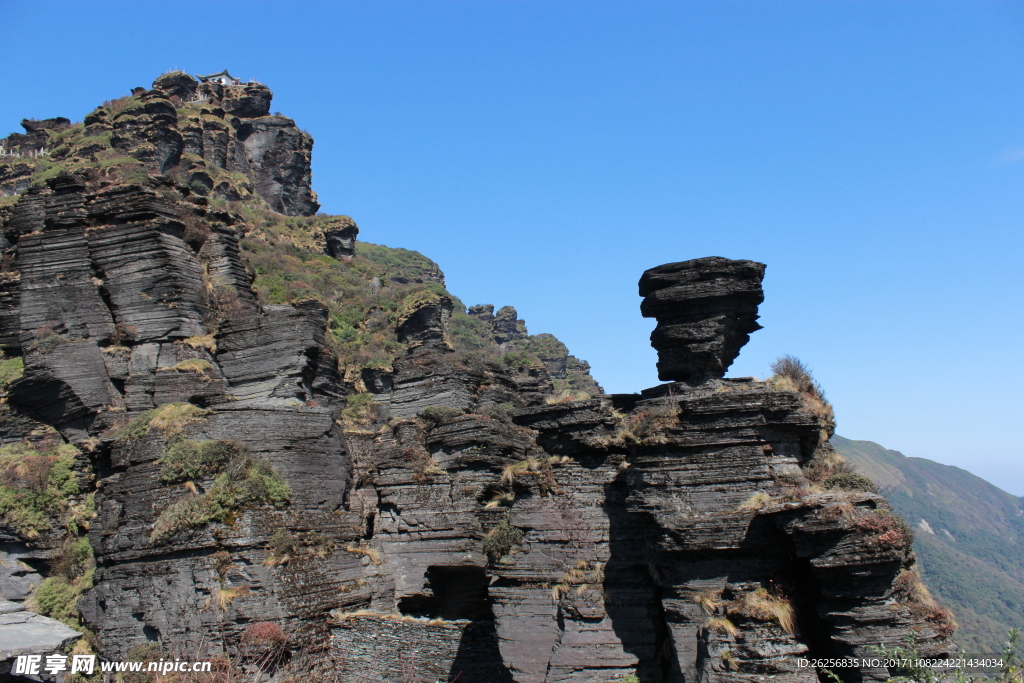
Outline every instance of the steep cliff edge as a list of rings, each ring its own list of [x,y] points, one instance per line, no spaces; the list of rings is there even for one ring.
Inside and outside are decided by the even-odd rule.
[[[253,151],[237,133],[251,120],[272,128],[263,89],[191,90],[189,77],[171,73],[131,98],[132,126],[109,106],[88,125],[110,125],[110,139],[88,157],[83,140],[69,143],[65,166],[35,169],[28,189],[5,205],[0,330],[8,354],[24,365],[0,410],[2,550],[48,581],[31,599],[39,610],[89,628],[92,647],[114,660],[142,652],[218,656],[229,666],[338,681],[391,681],[411,672],[427,680],[602,683],[629,675],[652,681],[816,680],[815,670],[797,667],[796,657],[864,656],[912,636],[928,655],[948,652],[952,624],[921,597],[907,530],[876,493],[815,486],[806,474],[829,453],[831,414],[797,384],[722,377],[754,329],[764,264],[715,258],[661,266],[643,274],[644,314],[656,316],[661,375],[674,380],[634,395],[606,395],[554,337],[529,335],[514,309],[466,308],[446,290],[438,266],[418,254],[355,242],[358,229],[347,217],[308,216],[308,146],[280,127],[274,135],[286,149],[274,183],[260,182]],[[883,679],[884,669],[849,669],[842,680]],[[196,166],[182,177],[186,140],[191,134]],[[130,162],[102,164],[119,145],[134,154]],[[253,175],[215,175],[245,158]],[[1,584],[28,593],[24,571]],[[186,125],[196,106],[202,134]]]

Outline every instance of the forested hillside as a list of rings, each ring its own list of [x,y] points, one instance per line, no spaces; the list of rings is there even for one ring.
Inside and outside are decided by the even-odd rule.
[[[960,625],[958,637],[965,648],[973,652],[996,652],[1000,650],[1009,628],[1024,626],[1024,501],[961,468],[944,465],[924,458],[908,457],[869,441],[853,441],[837,435],[831,440],[837,450],[876,483],[894,507],[915,529],[915,547],[926,583],[937,597],[953,609]]]

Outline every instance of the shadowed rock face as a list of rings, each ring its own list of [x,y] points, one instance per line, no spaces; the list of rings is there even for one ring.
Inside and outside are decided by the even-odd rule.
[[[656,318],[658,323],[651,336],[651,344],[658,352],[659,379],[695,383],[723,376],[753,332],[759,329],[757,310],[764,297],[761,286],[765,264],[746,260],[732,260],[719,257],[708,257],[659,266],[646,271],[639,282],[639,294],[645,298],[641,305],[642,316]]]

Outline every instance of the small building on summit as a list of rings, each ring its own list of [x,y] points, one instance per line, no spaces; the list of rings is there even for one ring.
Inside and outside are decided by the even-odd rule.
[[[243,85],[242,81],[230,75],[226,69],[220,72],[208,75],[197,75],[196,78],[202,83],[215,83],[223,85]]]

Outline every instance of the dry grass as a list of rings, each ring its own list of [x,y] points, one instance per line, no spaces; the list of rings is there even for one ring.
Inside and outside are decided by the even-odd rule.
[[[501,506],[508,507],[514,503],[516,497],[514,491],[503,490],[495,492],[490,500],[485,505],[486,508],[492,508]]]
[[[658,445],[667,443],[668,439],[662,433],[678,424],[677,412],[670,406],[644,407],[636,412],[624,415],[615,411],[613,415],[619,425],[618,429],[605,440],[606,445],[613,447],[625,447],[633,445]]]
[[[214,367],[210,361],[198,358],[182,360],[171,368],[174,372],[191,372],[197,374],[203,375]]]
[[[432,481],[431,477],[435,475],[445,474],[444,470],[438,466],[436,462],[430,454],[419,448],[407,448],[403,450],[403,457],[411,466],[414,471],[414,479],[420,483],[424,483]]]
[[[768,505],[772,502],[772,497],[767,493],[763,491],[758,491],[753,494],[736,508],[737,512],[759,511]]]
[[[537,482],[542,494],[553,493],[561,493],[561,489],[553,474],[552,466],[566,464],[572,460],[567,457],[550,456],[540,458],[530,457],[504,466],[501,477],[501,483],[509,485],[515,484],[520,478],[531,477]]]
[[[945,637],[951,636],[958,626],[951,612],[938,604],[928,589],[922,582],[920,577],[916,570],[904,569],[894,579],[890,595],[909,610],[911,614],[926,621],[941,635]]]
[[[704,623],[704,628],[710,630],[729,635],[731,637],[736,637],[740,632],[739,628],[727,617],[715,617]]]
[[[156,413],[151,419],[149,423],[150,428],[161,430],[166,434],[180,431],[183,427],[196,421],[212,412],[187,403],[169,403],[156,409]]]
[[[230,606],[234,599],[247,596],[251,594],[249,587],[243,584],[242,586],[217,589],[207,601],[207,606],[214,603],[222,612]]]
[[[727,615],[740,616],[756,619],[762,621],[773,621],[789,634],[795,633],[795,618],[791,604],[785,597],[760,587],[729,603],[726,608]]]
[[[182,340],[181,343],[189,346],[195,349],[203,348],[206,349],[212,353],[216,353],[217,347],[215,339],[215,333],[211,332],[210,334],[199,336],[193,336]]]
[[[366,546],[362,541],[358,546],[354,543],[350,543],[344,548],[347,552],[362,556],[369,558],[372,564],[377,565],[383,564],[384,560],[383,553],[378,549]]]
[[[820,385],[811,375],[810,371],[798,358],[788,355],[779,358],[770,366],[774,375],[765,382],[770,388],[781,391],[793,391],[799,393],[804,404],[805,409],[815,417],[821,427],[821,440],[825,441],[833,435],[835,428],[834,408],[828,402]]]
[[[854,519],[856,512],[854,505],[848,500],[842,499],[838,499],[827,505],[822,509],[821,514],[826,517],[842,520],[848,522]]]
[[[140,438],[154,429],[162,431],[166,437],[179,433],[184,427],[201,419],[212,412],[207,409],[203,409],[188,403],[168,403],[143,413],[132,420],[115,434],[119,438]]]
[[[583,391],[564,390],[556,395],[551,395],[545,398],[545,403],[550,405],[555,404],[559,404],[587,400],[591,398],[589,394]]]
[[[716,613],[721,604],[720,600],[722,592],[714,589],[708,589],[693,596],[693,601],[700,606],[702,610],[708,615],[712,615]]]
[[[108,355],[122,355],[130,353],[131,349],[129,347],[121,345],[113,345],[102,348],[102,353]]]
[[[815,453],[813,458],[804,466],[804,472],[809,480],[820,483],[833,476],[853,473],[855,468],[829,444],[822,444]]]
[[[604,577],[604,565],[599,562],[590,563],[584,560],[578,560],[575,566],[569,569],[562,575],[561,580],[551,588],[552,601],[557,602],[575,589],[576,596],[581,597],[593,586],[603,587]]]
[[[409,623],[424,624],[431,626],[443,625],[449,622],[441,618],[426,619],[417,617],[380,612],[376,610],[368,609],[354,610],[356,611],[344,612],[337,610],[332,610],[330,614],[331,621],[338,624],[342,624],[346,621],[354,618],[367,617],[388,621]]]

